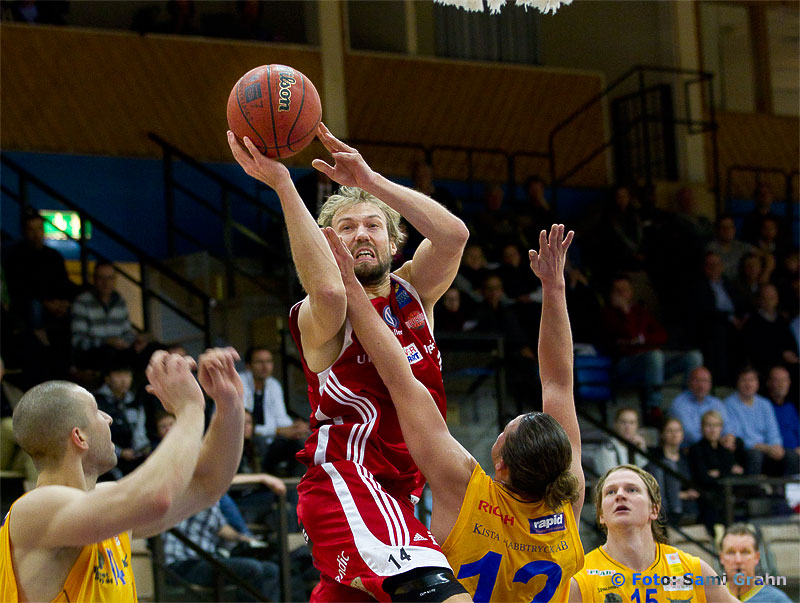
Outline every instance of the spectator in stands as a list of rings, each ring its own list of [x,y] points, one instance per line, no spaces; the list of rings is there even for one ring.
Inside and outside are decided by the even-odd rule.
[[[484,283],[482,290],[483,301],[477,305],[475,310],[476,324],[474,331],[479,332],[501,334],[504,338],[506,370],[509,388],[521,414],[523,408],[537,398],[538,384],[535,352],[530,343],[531,339],[518,318],[515,304],[507,300],[500,277],[495,274],[489,274]]]
[[[662,509],[666,515],[669,524],[676,525],[685,517],[696,516],[696,501],[700,495],[698,491],[686,483],[668,473],[661,467],[651,462],[646,468],[657,480],[661,489],[662,497]],[[668,418],[664,423],[660,435],[660,446],[653,451],[653,458],[685,478],[687,482],[691,480],[691,472],[687,456],[681,449],[683,441],[684,431],[680,421],[674,418]]]
[[[47,292],[56,289],[64,291],[69,301],[75,297],[76,287],[68,277],[64,260],[59,252],[45,245],[44,234],[44,220],[36,210],[29,208],[23,211],[22,220],[22,229],[23,239],[9,248],[3,255],[3,274],[8,291],[10,305],[9,308],[14,320],[33,328],[41,328],[42,303]]]
[[[729,475],[740,475],[745,471],[737,462],[733,451],[723,444],[722,435],[724,428],[724,414],[716,410],[707,410],[702,417],[702,438],[689,448],[689,462],[694,482],[701,488],[701,495],[699,507],[701,520],[710,535],[714,536],[714,525],[723,522],[724,518],[723,502],[718,495],[718,480]]]
[[[680,422],[684,431],[683,446],[689,447],[702,438],[701,419],[708,410],[716,410],[724,417],[725,409],[723,402],[715,396],[711,395],[712,385],[712,373],[704,366],[693,369],[689,376],[687,389],[676,396],[671,405],[669,415]]]
[[[621,275],[613,279],[607,307],[602,308],[601,319],[603,324],[600,345],[613,358],[615,376],[619,381],[640,384],[643,389],[642,401],[650,419],[659,415],[662,399],[661,387],[666,379],[678,374],[687,375],[695,368],[702,364],[702,355],[698,350],[682,351],[665,351],[660,348],[667,342],[667,332],[643,304],[635,303],[633,286],[629,277]]]
[[[540,177],[535,175],[527,178],[524,184],[525,198],[520,202],[515,204],[514,213],[517,223],[518,232],[524,245],[528,248],[537,247],[540,230],[549,229],[551,225],[557,222],[557,217],[546,198],[544,183]]]
[[[108,414],[113,421],[110,427],[118,462],[111,475],[118,478],[131,472],[144,461],[151,450],[151,443],[147,435],[145,407],[141,399],[137,397],[133,390],[133,371],[129,364],[122,363],[110,366],[105,376],[103,385],[95,394],[99,409]]]
[[[462,294],[466,296],[474,302],[478,303],[482,301],[481,289],[486,279],[489,275],[493,267],[488,263],[482,247],[476,243],[470,243],[465,247],[458,273],[454,280],[453,285],[459,289]]]
[[[294,455],[303,448],[304,442],[309,433],[309,425],[306,421],[288,416],[285,404],[283,389],[279,381],[273,376],[274,366],[273,355],[269,348],[262,346],[253,346],[245,353],[246,370],[240,374],[244,387],[244,404],[246,409],[252,413],[255,433],[264,437],[267,447],[264,453],[263,466],[265,470],[278,475],[302,475],[303,466],[296,460]]]
[[[770,369],[767,384],[768,397],[772,404],[781,435],[782,443],[787,455],[792,454],[800,454],[800,421],[796,407],[788,398],[791,387],[791,374],[784,366],[778,365]]]
[[[412,178],[412,187],[420,192],[427,195],[444,206],[457,216],[462,216],[463,209],[461,200],[456,198],[446,189],[435,185],[433,181],[434,173],[432,165],[425,161],[417,161],[412,166],[411,174]]]
[[[787,455],[783,446],[780,432],[772,405],[768,400],[757,394],[759,387],[758,373],[753,367],[746,367],[740,371],[735,392],[725,399],[726,415],[730,430],[737,438],[741,438],[744,446],[743,463],[747,474],[760,474],[766,472],[779,475],[798,473],[797,455]]]
[[[774,267],[776,263],[777,258],[782,257],[788,250],[788,242],[782,238],[779,233],[779,221],[777,217],[772,216],[762,217],[758,239],[754,245],[764,257],[769,257],[771,260],[770,264]]]
[[[693,189],[689,187],[681,187],[676,193],[675,213],[671,224],[672,234],[681,244],[676,246],[674,251],[678,253],[680,257],[679,261],[685,262],[684,266],[697,266],[701,263],[704,249],[711,240],[713,235],[713,226],[710,220],[698,212],[695,194]]]
[[[565,268],[567,304],[574,341],[586,343],[597,341],[600,321],[599,317],[601,309],[600,298],[596,289],[580,266],[580,259],[578,255],[578,262],[574,261],[569,252]],[[580,241],[577,234],[569,251],[571,252],[579,247]]]
[[[38,473],[29,454],[20,448],[13,435],[12,415],[13,409],[22,397],[24,393],[5,379],[5,368],[2,358],[0,358],[0,470],[25,473],[26,490],[35,487]]]
[[[731,594],[741,600],[750,603],[791,603],[791,599],[782,591],[775,587],[764,583],[763,573],[760,580],[756,579],[756,567],[759,563],[760,557],[759,537],[755,531],[745,524],[735,524],[727,527],[720,544],[719,560],[727,577],[726,585]]]
[[[272,518],[272,511],[275,506],[276,494],[286,494],[286,488],[284,482],[279,478],[265,471],[265,460],[269,445],[265,437],[254,432],[254,422],[252,412],[246,411],[245,416],[243,453],[237,473],[232,482],[233,487],[229,492],[247,522],[253,524],[267,524],[267,518]]]
[[[755,252],[756,248],[752,244],[736,239],[736,226],[734,218],[729,214],[724,214],[717,219],[715,230],[715,238],[706,246],[706,251],[716,253],[721,259],[723,266],[723,276],[732,282],[737,278],[740,262],[747,254]]]
[[[787,226],[772,210],[774,199],[774,195],[770,186],[765,183],[758,183],[755,193],[755,206],[752,212],[744,217],[741,230],[741,239],[746,242],[756,245],[761,235],[761,229],[762,221],[766,218],[772,218],[777,221],[778,227],[781,231],[778,236],[782,239],[789,235]]]
[[[504,206],[504,198],[505,194],[502,185],[494,183],[490,183],[485,185],[483,201],[484,207],[475,217],[470,226],[470,230],[474,231],[475,237],[488,258],[492,261],[498,261],[501,253],[501,245],[515,236],[516,230],[516,219]]]
[[[629,271],[642,269],[644,265],[644,241],[643,237],[644,229],[638,210],[637,204],[628,186],[618,186],[614,189],[613,197],[606,213],[605,218],[598,228],[601,241],[602,257],[594,257],[593,267],[595,272],[599,277],[602,284],[608,282],[613,275],[612,271],[620,270]]]
[[[798,295],[800,288],[798,284],[800,281],[800,252],[795,248],[783,254],[778,260],[778,265],[772,276],[772,281],[775,285],[778,291],[780,302],[779,310],[789,319],[794,318],[797,314],[800,307],[800,298]]]
[[[639,414],[634,408],[621,408],[616,412],[613,426],[620,439],[616,438],[610,438],[602,444],[594,459],[594,465],[598,476],[604,475],[608,470],[619,465],[628,464],[634,464],[640,467],[646,466],[649,462],[647,458],[635,451],[631,459],[630,445],[641,451],[646,450],[646,443],[639,431]]]
[[[22,371],[17,382],[26,389],[48,380],[67,380],[71,378],[71,372],[70,293],[57,284],[45,288],[41,302],[41,313],[38,329],[28,325],[21,336],[18,351],[20,355]]]
[[[739,269],[739,275],[734,284],[736,288],[736,294],[740,299],[743,312],[747,314],[752,313],[756,308],[759,291],[763,285],[769,282],[774,268],[772,255],[763,255],[756,252],[745,256],[742,260]]]
[[[136,334],[130,324],[127,306],[123,297],[115,290],[116,272],[112,264],[100,261],[94,267],[92,289],[81,294],[74,301],[72,312],[72,344],[78,366],[97,369],[102,369],[109,356],[125,356],[133,365],[137,354],[144,351],[147,346],[147,337],[142,334]],[[144,358],[145,363],[150,359]]]
[[[794,339],[788,321],[778,312],[779,300],[777,288],[771,282],[762,286],[758,294],[756,311],[748,317],[743,330],[745,353],[749,361],[759,372],[761,376],[766,376],[768,370],[775,365],[782,364],[791,367],[796,371],[798,366],[798,356]]]
[[[469,297],[463,296],[459,290],[455,286],[451,286],[445,293],[440,304],[437,304],[434,309],[434,328],[437,334],[445,332],[462,332],[471,330],[476,326],[477,322],[472,311],[472,307],[473,303]]]
[[[541,303],[541,285],[530,270],[526,252],[523,261],[523,253],[517,243],[509,242],[502,249],[501,263],[496,272],[501,278],[506,296],[515,302],[524,304],[534,302]]]
[[[280,601],[279,568],[275,563],[244,556],[224,556],[218,552],[225,542],[254,544],[258,546],[260,543],[251,537],[236,531],[225,521],[219,503],[188,518],[179,524],[175,528],[242,580],[272,601]],[[209,587],[214,586],[218,579],[217,572],[212,564],[204,559],[168,531],[164,535],[164,554],[167,568],[182,579],[192,584]],[[239,586],[235,601],[256,601],[254,597]]]
[[[737,289],[724,277],[722,259],[716,252],[710,251],[705,254],[703,269],[703,276],[694,295],[696,312],[695,324],[697,333],[697,339],[707,365],[719,384],[728,385],[733,384],[734,378],[732,367],[740,365],[742,356],[741,343],[741,331],[744,325],[745,307]]]

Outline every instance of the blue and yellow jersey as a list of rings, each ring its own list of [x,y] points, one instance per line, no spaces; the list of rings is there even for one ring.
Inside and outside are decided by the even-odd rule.
[[[84,546],[69,573],[60,592],[52,601],[57,602],[107,602],[124,603],[137,601],[136,591],[131,564],[131,550],[129,536],[126,532],[98,543]],[[0,600],[4,603],[16,603],[20,598],[13,563],[9,529],[11,518],[10,510],[0,531]]]
[[[485,473],[477,464],[470,480],[457,521],[442,547],[459,581],[471,594],[475,602],[494,601],[567,601],[570,578],[583,566],[584,554],[572,508],[568,503],[556,510],[550,509],[541,502],[530,502],[521,500]]]
[[[706,603],[705,588],[696,582],[703,580],[699,558],[689,554],[669,545],[658,543],[655,560],[649,568],[642,572],[636,572],[613,559],[600,547],[587,554],[584,567],[575,577],[580,589],[582,601],[602,603],[672,603],[685,601],[695,603]]]

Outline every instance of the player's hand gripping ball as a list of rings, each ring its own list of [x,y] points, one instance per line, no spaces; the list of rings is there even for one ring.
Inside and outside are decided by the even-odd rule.
[[[316,89],[310,80],[300,72],[288,66],[273,64],[255,68],[243,75],[230,92],[227,107],[227,121],[230,129],[240,140],[247,135],[262,153],[271,158],[286,158],[299,152],[313,140],[316,128],[321,119],[321,102]]]

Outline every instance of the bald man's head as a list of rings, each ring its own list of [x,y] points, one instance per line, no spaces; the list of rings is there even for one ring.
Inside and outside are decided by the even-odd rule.
[[[31,455],[38,469],[44,466],[61,460],[73,428],[78,427],[85,430],[89,423],[88,409],[92,395],[83,388],[73,383],[65,381],[48,381],[32,388],[21,398],[13,413],[13,431],[14,437],[21,448]]]

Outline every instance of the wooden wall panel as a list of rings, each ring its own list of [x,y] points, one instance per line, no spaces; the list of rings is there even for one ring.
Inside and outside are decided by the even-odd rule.
[[[719,127],[718,138],[722,187],[726,186],[728,166],[745,165],[774,168],[779,168],[787,172],[797,170],[800,163],[800,141],[797,136],[800,131],[800,118],[784,116],[773,116],[761,114],[719,113],[717,117]],[[746,175],[738,175],[733,179],[730,193],[736,197],[752,198],[754,188],[754,179]],[[779,176],[766,176],[765,181],[769,183],[778,198],[782,200],[785,196],[785,180]],[[723,194],[727,195],[728,191],[723,189]]]
[[[452,145],[504,149],[508,151],[547,151],[547,138],[552,127],[601,90],[602,82],[600,76],[522,66],[490,64],[438,59],[425,59],[351,52],[346,58],[348,125],[353,138],[416,142],[431,145]],[[557,144],[558,164],[564,169],[585,153],[586,149],[602,142],[603,124],[600,106],[596,105],[581,122],[563,133]],[[602,185],[606,183],[605,157],[601,156],[570,181],[576,185]],[[443,152],[441,161],[434,161],[438,177],[465,178],[465,158]],[[476,178],[500,181],[505,179],[505,168],[498,170],[497,161],[479,161],[476,167]],[[373,160],[402,169],[390,151],[375,149],[369,152]],[[537,170],[547,177],[546,163],[537,161]],[[529,174],[517,174],[521,179]]]
[[[2,122],[0,141],[2,149],[143,157],[157,156],[160,149],[146,138],[146,131],[153,131],[200,160],[229,161],[230,153],[226,140],[226,103],[231,88],[241,75],[253,67],[268,63],[284,63],[296,67],[320,86],[322,81],[319,51],[312,48],[184,37],[140,36],[133,33],[19,25],[3,23],[0,29],[0,52],[2,56],[0,111]]]

